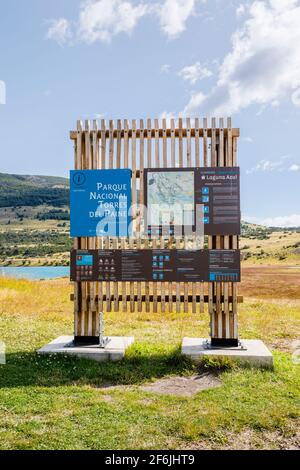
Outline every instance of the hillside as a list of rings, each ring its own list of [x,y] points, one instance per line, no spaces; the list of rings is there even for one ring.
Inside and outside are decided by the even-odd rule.
[[[0,174],[0,265],[64,265],[68,264],[72,241],[69,236],[69,180],[61,177],[41,176],[27,176]],[[274,227],[270,228],[258,225],[242,222],[242,229],[240,245],[243,264],[249,266],[258,264],[265,265],[277,263],[295,266],[300,266],[300,228],[292,228],[286,229]]]
[[[68,205],[69,201],[69,182],[68,178],[47,176],[17,175],[12,175],[0,173],[0,207],[14,207],[25,206],[35,207],[44,204],[46,204],[57,207]]]

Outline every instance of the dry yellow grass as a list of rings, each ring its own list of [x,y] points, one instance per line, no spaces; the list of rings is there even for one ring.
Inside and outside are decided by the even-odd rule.
[[[135,335],[135,343],[127,353],[125,360],[119,363],[97,363],[69,358],[39,357],[34,351],[61,334],[73,334],[73,304],[69,301],[71,286],[67,279],[48,281],[29,281],[0,278],[0,340],[7,344],[7,364],[0,367],[0,449],[192,449],[205,448],[292,448],[300,446],[298,430],[299,418],[299,366],[293,363],[291,356],[293,340],[299,335],[300,315],[299,299],[259,300],[249,297],[239,306],[240,336],[247,338],[262,338],[272,348],[275,359],[275,371],[264,371],[252,369],[229,369],[220,373],[221,386],[215,389],[203,391],[192,397],[164,396],[144,391],[141,386],[145,382],[172,375],[189,375],[197,373],[194,366],[179,354],[182,336],[208,336],[208,314],[196,315],[191,314],[116,313],[106,314],[106,333],[114,335]]]

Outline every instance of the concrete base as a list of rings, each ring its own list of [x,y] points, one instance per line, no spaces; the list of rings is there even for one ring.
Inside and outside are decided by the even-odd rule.
[[[80,358],[91,359],[99,362],[106,361],[117,361],[124,358],[126,349],[134,342],[134,337],[108,337],[107,345],[102,349],[98,346],[73,346],[73,336],[61,336],[39,350],[38,353],[51,355],[55,354],[74,355]]]
[[[270,351],[261,340],[241,340],[241,346],[228,348],[211,348],[208,341],[202,338],[184,338],[182,344],[182,354],[189,357],[195,362],[199,362],[203,357],[208,356],[228,358],[242,364],[248,364],[252,366],[268,368],[273,368],[273,357]]]

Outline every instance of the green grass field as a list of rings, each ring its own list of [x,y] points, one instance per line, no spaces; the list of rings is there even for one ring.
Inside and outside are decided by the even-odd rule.
[[[101,364],[67,357],[40,357],[34,351],[60,334],[72,334],[72,305],[68,298],[72,288],[67,280],[33,282],[0,279],[0,340],[5,342],[7,350],[7,365],[0,365],[0,449],[134,449],[285,448],[300,448],[299,428],[300,382],[299,365],[292,360],[295,339],[299,338],[300,322],[300,298],[273,300],[269,297],[260,302],[249,296],[240,307],[240,335],[244,338],[262,338],[274,352],[275,371],[233,367],[229,364],[205,363],[198,369],[180,355],[180,347],[182,336],[208,336],[208,315],[139,313],[134,314],[114,313],[106,315],[106,333],[113,335],[135,335],[135,342],[122,362]],[[207,369],[218,375],[222,383],[221,387],[201,392],[191,397],[157,394],[141,390],[141,385],[163,377],[176,375],[185,376],[202,372]]]

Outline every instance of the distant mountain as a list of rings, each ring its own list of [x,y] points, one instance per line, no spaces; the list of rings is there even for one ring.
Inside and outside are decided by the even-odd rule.
[[[18,175],[13,175],[0,173],[0,207],[34,206],[37,206],[43,204],[47,204],[60,207],[69,204],[69,182],[68,178],[48,176]]]
[[[241,232],[242,236],[252,236],[258,238],[263,237],[273,232],[298,232],[300,231],[300,227],[294,226],[296,227],[284,227],[268,226],[251,223],[242,220],[241,225]]]

